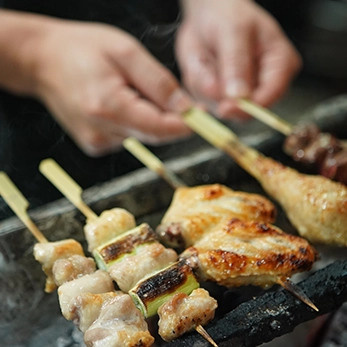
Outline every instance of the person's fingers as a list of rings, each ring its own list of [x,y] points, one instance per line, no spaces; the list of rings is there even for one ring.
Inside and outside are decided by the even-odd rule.
[[[123,122],[117,126],[119,132],[127,136],[134,136],[145,143],[150,144],[156,144],[168,142],[178,138],[189,136],[192,132],[185,124],[182,117],[176,113],[164,112],[148,101],[144,99],[139,99],[135,102],[129,103],[122,109]]]
[[[267,52],[263,55],[263,59],[260,61],[258,81],[258,84],[252,95],[252,99],[256,102],[264,106],[268,106],[281,97],[287,90],[288,86],[299,70],[301,66],[301,59],[299,55],[289,43],[282,42],[282,44],[274,45],[274,49]]]
[[[216,52],[220,70],[219,73],[224,90],[224,96],[229,98],[242,97],[248,97],[253,87],[254,62],[254,27],[248,23],[242,23],[242,19],[241,21],[227,26],[223,35],[218,36],[217,48],[217,52]]]
[[[129,40],[124,43],[122,48],[117,47],[115,54],[115,62],[122,70],[123,74],[131,85],[139,91],[143,95],[160,107],[165,110],[171,109],[176,112],[184,112],[192,106],[192,102],[186,93],[180,87],[178,82],[172,73],[151,56],[147,50],[134,40]]]
[[[183,82],[185,86],[193,96],[200,100],[210,99],[217,100],[220,98],[220,91],[215,63],[215,59],[207,49],[206,45],[202,45],[200,41],[195,39],[197,38],[191,34],[191,29],[186,25],[181,27],[176,42],[176,52],[177,58],[180,64],[180,69]]]

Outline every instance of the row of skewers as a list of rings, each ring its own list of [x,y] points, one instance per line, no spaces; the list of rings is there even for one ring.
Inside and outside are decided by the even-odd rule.
[[[39,241],[34,247],[34,258],[42,264],[42,268],[47,276],[45,290],[48,294],[58,288],[59,301],[62,313],[65,318],[73,321],[84,334],[84,340],[87,346],[119,347],[124,346],[152,346],[154,339],[148,329],[146,319],[158,312],[160,316],[159,332],[165,340],[171,340],[194,328],[216,345],[201,326],[213,318],[217,302],[205,290],[201,289],[190,267],[182,261],[177,261],[177,252],[166,248],[158,242],[154,232],[146,223],[136,227],[134,217],[126,210],[116,208],[105,212],[99,218],[80,200],[79,205],[89,216],[86,227],[86,233],[94,242],[99,238],[102,247],[99,251],[94,249],[95,259],[85,256],[81,244],[71,238],[55,242],[48,242],[26,213],[27,202],[5,174],[1,172],[0,179],[1,195]],[[53,176],[57,177],[56,164],[47,161],[48,171],[53,170]],[[111,242],[102,243],[108,233]],[[113,279],[117,277],[117,291]],[[110,253],[105,250],[120,250]],[[132,288],[132,283],[136,283],[136,288]],[[79,191],[79,187],[70,182],[74,186]],[[79,196],[75,196],[75,201],[79,200]],[[90,251],[93,244],[89,244]],[[98,263],[99,269],[95,270]]]
[[[95,271],[95,262],[81,254],[81,246],[67,246],[64,242],[55,250],[42,250],[48,243],[27,218],[22,218],[38,240],[36,255],[48,277],[45,290],[52,291],[57,285],[63,314],[66,318],[74,320],[83,332],[88,346],[123,346],[120,341],[127,341],[127,346],[139,345],[148,346],[154,342],[148,331],[144,319],[152,314],[159,313],[162,326],[167,322],[168,330],[158,330],[164,339],[169,340],[193,328],[206,336],[212,344],[216,345],[201,327],[213,318],[216,302],[202,289],[198,290],[199,281],[210,280],[229,287],[251,284],[263,286],[279,283],[316,309],[314,305],[287,279],[295,272],[309,270],[318,254],[305,240],[285,233],[272,225],[275,213],[273,206],[267,199],[255,195],[232,191],[221,185],[188,188],[174,175],[158,164],[157,169],[176,189],[173,201],[156,232],[165,244],[184,251],[178,256],[174,249],[170,250],[158,242],[157,236],[148,225],[135,226],[133,217],[118,210],[105,211],[98,217],[81,201],[79,188],[67,178],[61,186],[64,193],[87,217],[85,232],[89,247],[89,251],[93,253],[100,270]],[[244,168],[256,177],[267,191],[281,202],[293,224],[297,226],[300,233],[311,240],[346,245],[346,235],[342,229],[346,218],[346,189],[341,185],[303,175],[269,159],[240,143],[233,133],[200,110],[192,110],[185,115],[186,123],[215,145],[230,154]],[[135,299],[127,302],[137,303],[128,314],[135,317],[131,324],[140,329],[133,331],[138,341],[120,338],[120,332],[128,331],[127,324],[111,332],[104,327],[116,318],[107,303],[120,300],[114,298],[126,295],[115,290],[109,279],[112,272],[118,287]],[[175,277],[182,270],[191,286],[188,290],[175,288],[173,296],[157,301],[154,306],[147,299],[153,292],[152,288],[162,282],[166,275],[172,277],[171,266],[175,269]],[[152,246],[156,261],[159,253],[164,255],[164,262],[157,261],[156,269],[141,269],[137,267],[149,253]],[[100,283],[101,287],[95,294],[81,279],[91,283]],[[291,182],[300,186],[290,196],[286,193]],[[201,319],[202,304],[206,303],[206,319]],[[127,264],[123,273],[118,266],[121,262]],[[291,204],[286,204],[286,199],[295,197]],[[140,273],[140,278],[132,277],[134,272]],[[97,280],[93,281],[90,276],[95,274]],[[158,302],[165,302],[160,310]],[[178,320],[173,324],[173,313]],[[182,317],[187,317],[182,328]],[[75,255],[83,258],[68,259]],[[62,255],[61,259],[54,258],[58,254]],[[83,292],[73,290],[81,287]],[[338,202],[331,201],[338,196]],[[157,280],[153,272],[157,271]],[[280,199],[283,191],[285,195]]]
[[[167,253],[162,245],[154,241],[155,237],[146,224],[134,228],[134,219],[129,213],[118,209],[105,211],[98,217],[80,202],[79,188],[70,183],[56,172],[56,166],[50,160],[41,165],[41,170],[53,180],[86,215],[89,220],[86,225],[85,231],[89,246],[89,251],[93,252],[99,266],[108,272],[122,290],[128,292],[141,309],[142,315],[135,317],[148,317],[158,312],[160,316],[159,325],[159,334],[166,340],[170,340],[194,328],[213,342],[201,326],[213,318],[216,302],[202,289],[191,290],[199,286],[191,270],[199,268],[199,280],[216,280],[216,278],[204,278],[212,265],[208,263],[197,265],[197,257],[182,255],[180,261],[141,282],[142,275],[177,259],[176,253],[172,250]],[[101,336],[107,335],[108,344],[93,331],[99,331],[114,316],[107,315],[107,319],[94,317],[97,311],[102,318],[100,307],[109,307],[104,301],[113,299],[115,294],[104,296],[112,290],[110,277],[103,271],[95,271],[95,265],[91,258],[86,258],[79,244],[72,240],[55,243],[48,243],[40,236],[40,242],[34,248],[35,257],[42,265],[47,276],[46,291],[50,292],[59,286],[58,290],[62,312],[66,319],[74,320],[84,333],[86,344],[92,346],[102,342],[106,346],[123,346],[120,341],[124,339],[125,346],[133,346],[141,342],[130,339],[119,338],[117,328],[112,325],[112,333],[108,330]],[[268,230],[271,238],[282,244],[280,248],[271,252],[261,253],[252,258],[248,256],[249,264],[237,269],[230,269],[226,276],[230,279],[229,283],[222,280],[221,284],[229,286],[252,284],[261,285],[270,285],[296,272],[310,268],[316,256],[314,249],[298,238],[287,236],[275,230],[278,235],[273,235],[273,228]],[[178,292],[170,299],[165,298],[165,304],[159,305],[162,301],[157,297],[161,282],[166,292]],[[147,329],[139,331],[135,329],[138,337],[143,345],[151,345],[153,340],[149,338]],[[224,247],[233,247],[235,251],[243,243],[243,249],[247,241],[237,242],[234,234],[234,244],[224,238]],[[142,251],[128,257],[129,262],[125,261],[122,268],[117,260],[132,252],[140,246]],[[123,232],[128,229],[130,231],[106,244],[97,247],[99,241],[104,242],[106,238]],[[228,194],[227,188],[215,185],[211,187],[200,187],[207,190],[209,195],[214,195],[217,189],[221,189]],[[263,236],[256,233],[250,234],[243,232],[242,237],[254,240]],[[282,252],[282,267],[277,263],[269,260]],[[265,263],[257,269],[250,266],[257,258]],[[251,232],[253,226],[261,227],[261,234],[266,233],[265,224],[256,225],[249,222]],[[145,329],[143,320],[139,320],[137,324],[132,320],[131,324]],[[164,278],[176,279],[180,278],[179,282],[167,284]],[[285,255],[284,241],[293,242]],[[239,229],[247,229],[246,225],[239,224],[237,219],[233,219]],[[305,248],[310,255],[302,256],[299,251]],[[223,275],[223,269],[214,268],[215,273]],[[237,201],[241,196],[236,194],[229,202]],[[151,295],[152,287],[158,287],[155,296]],[[265,213],[273,217],[271,206],[266,207],[270,210]],[[307,302],[316,309],[309,300],[296,291]],[[210,211],[214,213],[213,205],[219,205],[214,200]],[[88,317],[92,306],[94,315]],[[263,237],[261,241],[264,245],[268,241]],[[121,331],[128,331],[123,323]],[[132,305],[131,315],[136,313]],[[235,254],[225,249],[224,253]],[[13,193],[8,193],[8,197],[13,197]],[[115,254],[115,249],[123,251]],[[302,241],[295,246],[295,241]],[[247,261],[247,254],[242,257]],[[215,238],[223,237],[222,233]],[[248,202],[253,199],[249,195]],[[215,250],[223,248],[215,246]],[[229,268],[233,265],[229,260]],[[199,244],[194,248],[199,250]],[[301,259],[295,257],[298,253]]]

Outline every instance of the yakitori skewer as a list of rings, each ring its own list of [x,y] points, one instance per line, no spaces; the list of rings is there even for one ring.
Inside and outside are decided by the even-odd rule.
[[[93,212],[91,213],[85,204],[81,200],[81,196],[82,190],[76,182],[52,159],[47,159],[42,161],[39,168],[40,170],[51,182],[59,190],[78,208],[79,208],[82,213],[86,212],[85,216],[89,219],[91,214],[93,219],[98,217]],[[202,326],[203,325],[198,325],[195,330],[211,344],[215,347],[219,347],[216,343],[212,338]],[[162,174],[166,176],[168,180],[172,180],[170,179],[174,176],[167,171],[163,166]],[[173,179],[174,185],[180,184],[180,179]],[[152,167],[154,167],[160,170],[160,166],[157,161]],[[148,155],[149,151],[142,151],[144,153]],[[66,188],[66,184],[70,188],[68,189]]]
[[[313,242],[332,244],[343,246],[347,246],[347,186],[318,175],[305,175],[274,160],[263,155],[256,150],[245,145],[238,138],[230,129],[205,112],[197,108],[193,108],[183,115],[186,124],[213,145],[230,155],[242,168],[255,177],[267,193],[279,202],[291,222],[302,236]]]
[[[170,172],[170,175],[163,175],[162,173],[166,171],[162,169],[165,167],[163,162],[146,148],[142,143],[135,138],[129,136],[123,143],[124,147],[129,150],[130,147],[130,152],[140,161],[146,166],[154,171],[172,186],[175,187],[176,183],[179,179],[174,172]],[[307,296],[299,286],[294,283],[288,278],[281,278],[276,279],[277,284],[281,285],[281,286],[310,307],[317,311],[319,310]],[[186,186],[181,180],[180,187]],[[156,170],[154,169],[160,166],[160,170]]]
[[[5,172],[0,172],[0,194],[8,205],[9,205],[14,212],[26,226],[35,238],[39,243],[47,243],[48,241],[45,237],[37,227],[28,215],[27,210],[29,203],[9,178]]]

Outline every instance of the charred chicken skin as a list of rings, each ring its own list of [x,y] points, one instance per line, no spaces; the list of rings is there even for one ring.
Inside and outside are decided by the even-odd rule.
[[[270,224],[260,222],[244,221],[237,219],[223,221],[191,247],[187,249],[181,254],[181,258],[185,258],[190,266],[196,269],[196,274],[201,281],[212,281],[227,287],[232,287],[252,284],[258,286],[267,287],[272,285],[280,279],[290,277],[295,273],[310,270],[317,257],[317,252],[302,238],[285,233],[278,228]]]
[[[164,242],[174,248],[185,248],[194,244],[218,225],[223,220],[230,220],[234,218],[245,220],[251,220],[271,223],[275,220],[276,211],[274,205],[266,198],[256,194],[235,191],[223,185],[217,184],[192,187],[181,187],[176,190],[172,202],[170,206],[156,230]]]

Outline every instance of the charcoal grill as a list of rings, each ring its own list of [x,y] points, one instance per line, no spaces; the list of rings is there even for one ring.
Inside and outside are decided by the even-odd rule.
[[[314,311],[288,293],[276,286],[267,291],[252,287],[228,289],[209,283],[203,284],[218,301],[219,305],[215,318],[206,328],[219,346],[250,347],[259,345],[291,331],[300,324],[337,309],[347,300],[347,257],[344,249],[324,246],[317,246],[322,257],[311,272],[293,278],[320,309],[319,313]],[[83,336],[72,323],[67,321],[61,316],[56,293],[46,295],[43,290],[45,277],[39,265],[33,258],[32,251],[35,240],[16,217],[0,222],[0,345],[6,347],[38,347],[45,346],[74,347],[83,346]],[[172,188],[153,173],[144,168],[85,191],[83,197],[96,213],[116,206],[125,208],[136,216],[138,223],[146,221],[153,227],[157,226],[169,204],[173,194]],[[168,167],[175,171],[188,185],[222,183],[234,189],[258,193],[266,195],[258,183],[235,164],[231,158],[206,144],[199,150],[199,146],[204,142],[197,138],[198,145],[189,154],[167,161]],[[83,234],[84,217],[65,198],[30,212],[31,216],[41,230],[51,242],[72,236],[86,246]],[[347,96],[343,95],[320,104],[301,118],[316,121],[323,131],[329,131],[341,138],[347,135],[342,133],[347,125]],[[242,140],[265,154],[291,166],[297,166],[280,150],[284,137],[269,130],[256,136],[242,136]],[[210,346],[198,333],[192,332],[170,343],[165,343],[157,337],[156,346]],[[287,232],[296,233],[278,205],[277,225]],[[155,319],[149,324],[155,326]]]

